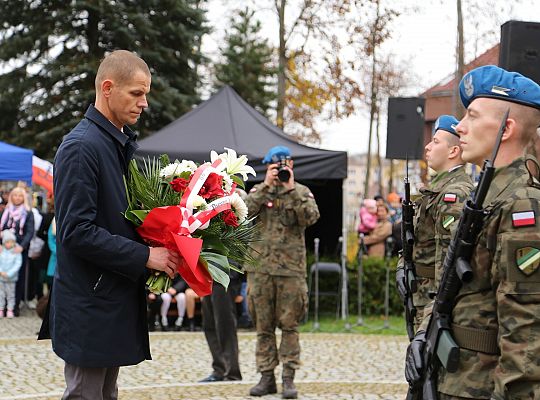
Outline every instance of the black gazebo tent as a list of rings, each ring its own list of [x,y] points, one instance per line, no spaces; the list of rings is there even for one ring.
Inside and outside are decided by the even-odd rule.
[[[139,142],[140,146],[136,157],[158,156],[166,152],[171,159],[190,159],[199,163],[210,160],[210,149],[222,153],[224,147],[235,149],[238,154],[246,154],[250,161],[249,163],[257,172],[257,178],[250,177],[248,186],[263,180],[266,168],[261,162],[268,149],[277,145],[283,145],[290,148],[294,162],[295,179],[309,186],[315,196],[321,212],[321,217],[318,223],[307,231],[308,246],[311,246],[312,238],[317,237],[321,238],[321,250],[326,252],[333,251],[337,245],[337,239],[341,235],[343,208],[342,183],[347,174],[347,153],[343,152],[318,149],[302,145],[288,138],[285,134],[249,105],[231,88],[226,86],[209,99],[167,126]]]

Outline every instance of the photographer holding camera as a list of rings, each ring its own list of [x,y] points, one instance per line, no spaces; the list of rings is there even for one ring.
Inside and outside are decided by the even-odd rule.
[[[274,370],[280,360],[283,368],[283,398],[297,398],[297,391],[294,385],[295,370],[300,367],[300,350],[298,326],[305,314],[307,303],[305,229],[319,219],[319,211],[313,195],[307,187],[295,182],[290,150],[283,146],[276,146],[269,150],[262,162],[268,164],[265,180],[251,189],[246,202],[251,216],[258,215],[258,221],[261,227],[261,240],[254,245],[260,264],[256,267],[245,267],[248,274],[248,298],[250,313],[255,324],[257,333],[256,354],[257,371],[262,373],[261,381],[250,389],[250,396],[261,396],[277,392]],[[278,353],[275,332],[277,326],[282,330],[282,338]]]

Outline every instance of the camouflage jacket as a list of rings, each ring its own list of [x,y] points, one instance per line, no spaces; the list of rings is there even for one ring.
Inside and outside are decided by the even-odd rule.
[[[449,172],[444,172],[436,176],[429,187],[420,189],[421,195],[415,202],[415,243],[413,251],[413,257],[418,277],[418,290],[413,296],[414,306],[423,307],[430,301],[428,294],[436,291],[435,279],[436,271],[441,265],[451,238],[451,228],[456,226],[464,203],[467,199],[473,187],[472,179],[466,174],[465,167],[461,166]]]
[[[529,174],[522,157],[507,166],[497,169],[485,202],[487,215],[471,261],[474,277],[472,281],[464,284],[457,297],[452,319],[454,335],[460,348],[460,363],[457,373],[447,373],[442,368],[439,377],[439,391],[448,395],[479,399],[540,399],[540,364],[538,360],[540,352],[540,234],[538,219],[540,204],[540,183]],[[497,352],[491,354],[466,349],[456,336],[456,328],[476,329],[472,334],[491,332]]]
[[[318,219],[320,214],[315,200],[310,190],[305,186],[295,182],[295,189],[288,191],[281,186],[270,187],[264,183],[259,184],[253,187],[248,195],[246,202],[250,216],[258,215],[257,221],[261,227],[261,240],[253,245],[257,253],[254,257],[260,261],[259,267],[248,266],[245,270],[282,276],[306,276],[306,253],[304,232],[307,227],[315,223]]]

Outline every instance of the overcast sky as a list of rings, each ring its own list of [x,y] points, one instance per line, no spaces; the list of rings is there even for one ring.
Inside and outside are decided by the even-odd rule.
[[[453,73],[455,66],[455,52],[457,16],[455,1],[441,1],[439,2],[422,2],[418,10],[411,14],[403,14],[394,22],[393,37],[387,42],[388,50],[401,61],[407,61],[412,67],[416,76],[420,77],[419,82],[413,82],[411,86],[416,88],[406,95],[416,96],[428,88],[444,80]],[[322,126],[322,148],[348,151],[352,153],[367,152],[367,138],[369,126],[368,113],[364,110],[349,118],[340,122]],[[467,53],[466,62],[470,61],[475,51],[478,56],[499,41],[499,34],[492,34],[477,42],[476,38],[477,32],[498,32],[500,28],[500,21],[492,21],[488,18],[466,14],[465,36]],[[215,31],[204,43],[204,50],[210,54],[216,54],[218,44],[222,42],[227,20],[231,12],[230,1],[218,0],[210,0],[208,18]],[[519,5],[512,7],[512,0],[496,0],[508,6],[508,15],[503,21],[510,19],[540,22],[540,0],[521,0]],[[256,17],[263,21],[263,33],[276,45],[277,37],[277,24],[274,14],[269,10],[259,9],[274,2],[266,0],[253,0],[253,4],[259,8]],[[381,121],[382,156],[384,156],[384,143],[386,139],[386,121]],[[482,20],[479,30],[466,21],[476,21]],[[402,0],[400,4],[412,6],[418,2],[409,0]],[[475,49],[474,42],[480,43]],[[462,0],[465,5],[470,0]]]

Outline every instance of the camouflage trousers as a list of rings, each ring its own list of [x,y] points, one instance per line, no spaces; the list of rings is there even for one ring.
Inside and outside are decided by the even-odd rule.
[[[307,285],[304,277],[290,276],[276,276],[259,273],[248,273],[248,304],[250,313],[256,327],[257,336],[256,347],[256,366],[258,372],[271,371],[281,362],[284,368],[296,369],[300,368],[300,348],[298,327],[305,314],[307,307]],[[278,352],[275,329],[280,328],[282,332],[281,341]]]
[[[438,392],[439,400],[472,400],[469,398],[460,397],[456,396],[453,396]]]

